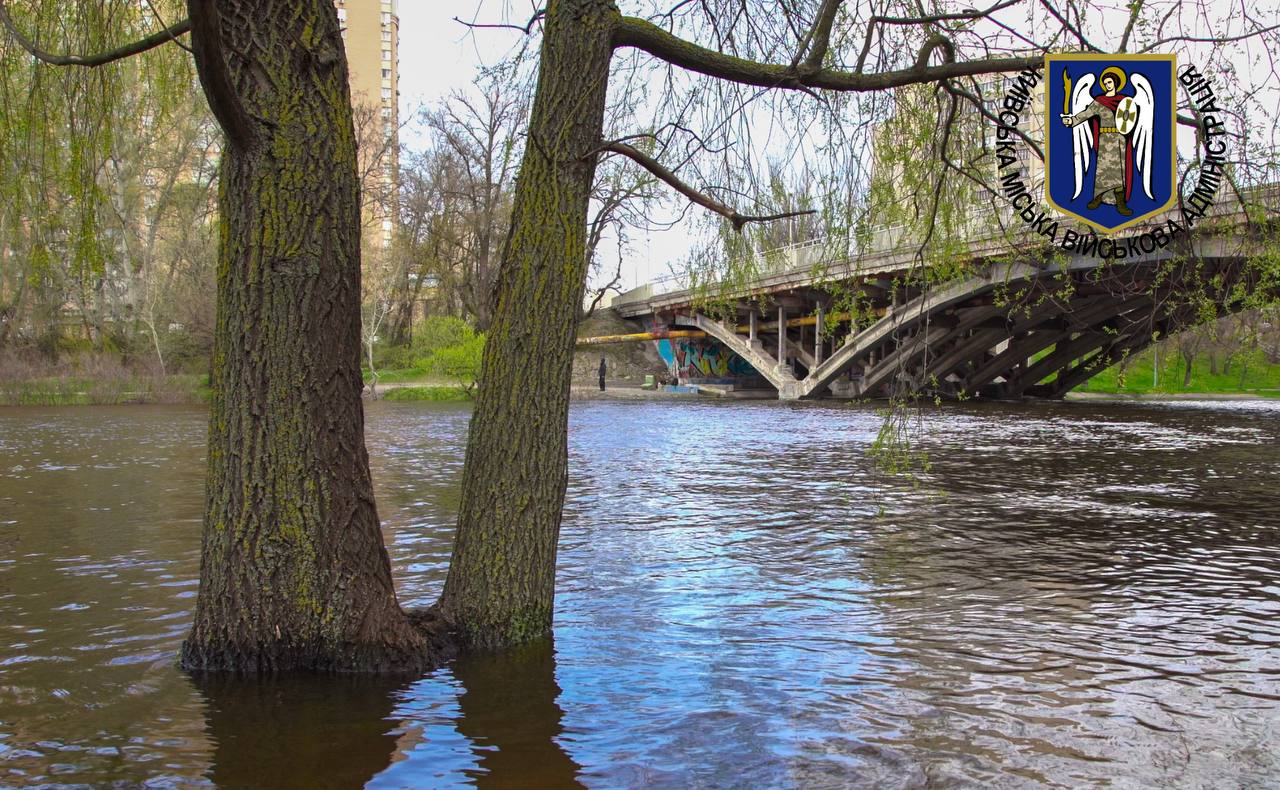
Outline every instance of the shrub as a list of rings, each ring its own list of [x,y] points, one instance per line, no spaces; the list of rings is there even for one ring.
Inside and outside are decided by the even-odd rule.
[[[411,347],[416,358],[426,357],[441,349],[460,345],[475,337],[475,332],[464,320],[448,316],[430,316],[414,329]]]
[[[402,370],[413,366],[417,355],[410,346],[376,346],[374,356],[378,371],[389,370]]]
[[[421,361],[420,366],[443,378],[454,381],[468,393],[474,387],[479,375],[485,340],[483,335],[474,335],[461,343],[436,350],[430,357]]]

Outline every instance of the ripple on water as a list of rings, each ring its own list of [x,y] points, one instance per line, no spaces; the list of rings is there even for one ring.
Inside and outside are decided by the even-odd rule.
[[[173,670],[172,657],[189,623],[198,559],[206,414],[187,408],[0,411],[0,607],[0,784],[103,783],[174,785],[269,783],[283,776],[302,783],[456,786],[486,775],[533,785],[662,786],[920,787],[1267,786],[1280,783],[1280,584],[1280,486],[1280,407],[1275,404],[970,405],[923,412],[917,437],[933,466],[914,483],[879,476],[864,457],[881,424],[874,410],[820,404],[576,403],[571,414],[570,479],[561,534],[555,645],[460,661],[412,682],[194,682]],[[468,412],[453,405],[372,405],[368,436],[381,516],[402,602],[427,605],[439,595],[450,554]]]

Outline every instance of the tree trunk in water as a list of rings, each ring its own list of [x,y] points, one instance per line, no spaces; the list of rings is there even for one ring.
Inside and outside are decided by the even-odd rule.
[[[482,364],[481,384],[471,420],[455,546],[441,602],[442,610],[468,645],[487,647],[523,642],[549,632],[552,619],[557,544],[567,476],[567,416],[576,319],[584,293],[587,210],[602,128],[616,8],[610,0],[554,0],[548,5],[537,90],[524,157],[517,184],[510,232],[504,249],[493,316]]]
[[[220,251],[207,489],[200,584],[193,627],[181,650],[186,669],[261,672],[285,670],[366,671],[417,670],[430,663],[428,643],[397,604],[374,501],[363,432],[360,365],[360,224],[355,140],[342,41],[332,0],[191,0],[199,76],[217,112],[217,79],[237,96],[256,132],[247,143],[229,138],[222,161]],[[209,46],[211,34],[235,54],[225,60]],[[207,18],[211,8],[216,23],[201,29],[197,10]]]

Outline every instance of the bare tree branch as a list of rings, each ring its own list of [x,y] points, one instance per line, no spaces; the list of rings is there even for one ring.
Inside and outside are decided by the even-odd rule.
[[[453,17],[453,20],[471,29],[509,29],[521,31],[526,35],[530,34],[535,24],[546,16],[546,12],[545,8],[539,8],[532,16],[526,25],[522,26],[513,24],[503,23],[484,23],[468,22],[458,17]]]
[[[1117,51],[1122,53],[1127,51],[1128,43],[1138,20],[1140,16],[1143,4],[1143,0],[1133,0],[1130,6],[1130,15],[1122,36]]]
[[[809,70],[816,70],[821,68],[829,47],[831,33],[835,18],[842,4],[842,0],[824,0],[824,4],[820,10],[818,18],[805,43],[807,45],[811,42],[808,55],[804,61],[804,69]]]
[[[1041,0],[1041,5],[1067,30],[1072,33],[1083,46],[1089,50],[1095,52],[1102,52],[1100,48],[1090,42],[1078,28],[1070,23],[1049,0]]]
[[[220,15],[214,0],[188,0],[189,21],[196,64],[209,105],[230,143],[243,149],[250,147],[257,136],[256,128],[232,83],[229,68],[224,56]]]
[[[655,159],[633,147],[621,142],[608,142],[589,155],[605,151],[622,154],[635,161],[659,179],[675,189],[691,201],[728,219],[736,231],[740,231],[746,223],[771,221],[816,213],[815,210],[794,211],[768,215],[745,215],[686,184],[678,176]]]
[[[855,70],[858,74],[862,72],[869,53],[873,37],[880,25],[907,26],[927,26],[946,21],[956,21],[988,18],[998,11],[1016,4],[1023,0],[1002,0],[984,10],[970,9],[954,13],[945,13],[908,17],[899,17],[875,15],[868,20],[862,49],[859,56]]]

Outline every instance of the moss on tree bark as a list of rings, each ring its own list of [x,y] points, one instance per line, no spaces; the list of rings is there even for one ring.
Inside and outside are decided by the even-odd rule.
[[[207,493],[200,584],[193,627],[182,648],[181,662],[186,669],[262,672],[286,670],[377,671],[422,669],[433,661],[428,641],[398,606],[374,500],[364,436],[360,366],[360,221],[355,139],[343,48],[332,0],[219,0],[211,5],[192,1],[193,33],[202,80],[229,138],[222,162],[220,251]],[[212,47],[240,54],[223,59]]]
[[[469,432],[457,534],[441,607],[467,645],[489,647],[518,643],[549,633],[552,621],[557,543],[567,478],[567,417],[574,336],[585,284],[587,210],[600,142],[617,8],[608,0],[558,0],[548,5],[536,94],[497,289],[497,299],[483,359],[481,381]]]

